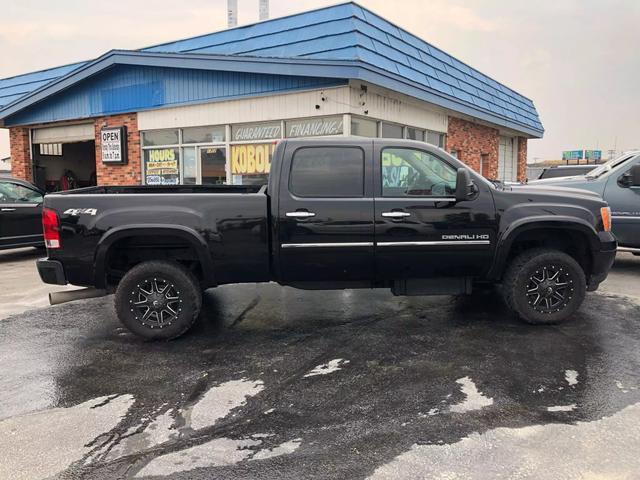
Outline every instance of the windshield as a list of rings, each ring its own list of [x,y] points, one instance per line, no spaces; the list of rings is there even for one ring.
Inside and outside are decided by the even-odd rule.
[[[629,155],[628,154],[622,156],[615,159],[610,160],[586,174],[587,177],[592,178],[597,178],[606,173],[610,171],[631,158],[633,158],[637,154]]]

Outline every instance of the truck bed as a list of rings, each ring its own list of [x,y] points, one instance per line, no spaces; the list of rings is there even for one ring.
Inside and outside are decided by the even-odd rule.
[[[44,207],[54,210],[59,215],[62,249],[50,251],[50,258],[63,260],[68,281],[78,286],[99,285],[104,276],[98,272],[100,278],[96,279],[96,273],[86,265],[100,252],[108,251],[112,242],[116,249],[122,247],[123,235],[132,234],[139,238],[135,251],[155,248],[167,255],[177,243],[188,241],[199,253],[200,257],[215,261],[215,267],[204,268],[214,279],[216,284],[231,283],[249,279],[270,280],[270,271],[268,198],[265,186],[99,186],[45,195]]]

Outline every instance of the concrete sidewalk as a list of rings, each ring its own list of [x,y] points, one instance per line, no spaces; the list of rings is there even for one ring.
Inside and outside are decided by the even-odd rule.
[[[0,320],[14,314],[21,313],[25,311],[49,306],[48,293],[57,291],[70,290],[78,288],[70,286],[57,286],[44,284],[39,277],[35,264],[37,259],[46,255],[43,251],[32,248],[19,249],[0,251]]]

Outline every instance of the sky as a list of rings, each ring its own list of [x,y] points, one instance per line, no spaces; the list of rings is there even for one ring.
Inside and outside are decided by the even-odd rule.
[[[533,100],[546,130],[543,139],[529,141],[529,161],[560,158],[564,149],[602,149],[606,158],[608,149],[626,150],[640,147],[640,0],[359,0],[360,4]],[[0,78],[94,58],[113,48],[133,49],[223,29],[226,25],[226,0],[112,0],[100,3],[77,0],[0,0]],[[336,3],[330,0],[270,0],[270,14],[272,18]],[[256,22],[258,13],[258,0],[239,0],[239,25]],[[0,158],[9,155],[8,131],[0,128]]]

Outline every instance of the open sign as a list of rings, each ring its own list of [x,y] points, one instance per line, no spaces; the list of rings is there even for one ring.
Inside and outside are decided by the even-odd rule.
[[[105,128],[101,130],[100,138],[101,146],[101,158],[103,163],[114,164],[125,164],[127,161],[127,138],[126,127],[122,126],[123,127],[115,127]]]

